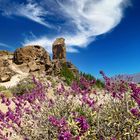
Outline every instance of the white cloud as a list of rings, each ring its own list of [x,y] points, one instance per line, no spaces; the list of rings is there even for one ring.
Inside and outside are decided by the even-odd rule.
[[[56,1],[48,0],[42,0],[40,3],[35,0],[28,0],[28,4],[20,4],[13,12],[13,8],[10,12],[7,9],[7,14],[12,15],[22,16],[27,18],[47,27],[51,27],[56,26],[55,30],[56,29],[61,29],[61,33],[60,36],[65,37],[68,48],[67,50],[70,52],[77,52],[76,47],[86,47],[90,42],[94,41],[97,36],[107,33],[119,24],[123,16],[123,12],[129,1],[130,0],[64,0],[54,0]],[[50,53],[51,51],[51,45],[54,40],[58,37],[58,35],[54,35],[54,36],[50,38],[45,35],[43,37],[30,39],[25,39],[23,45],[32,44],[36,44],[41,45],[46,48]],[[66,23],[62,25],[62,24],[58,25],[60,24],[50,23],[46,22],[47,16],[51,16],[52,15],[54,19],[60,18],[61,19],[66,19]],[[58,30],[56,30],[57,34]],[[42,5],[40,4],[43,3]]]
[[[51,27],[45,20],[44,18],[47,14],[48,12],[36,3],[33,3],[29,2],[28,4],[24,5],[22,4],[15,14],[19,16],[22,16],[27,18],[33,21],[43,25],[47,27]]]
[[[16,15],[17,16],[24,17],[40,24],[47,27],[51,28],[52,26],[48,24],[45,20],[45,17],[49,14],[48,11],[41,6],[37,3],[36,3],[32,0],[28,0],[26,4],[22,3],[23,4],[16,3],[12,3],[11,1],[11,5],[7,5],[2,8],[3,14],[3,15],[10,16]]]
[[[26,38],[24,42],[22,44],[23,46],[30,45],[39,45],[45,47],[48,52],[51,53],[52,53],[52,44],[55,40],[57,38],[61,37],[65,38],[65,40],[67,48],[67,52],[76,53],[79,51],[75,48],[77,47],[81,47],[82,48],[87,47],[87,46],[90,42],[94,40],[94,38],[90,39],[91,38],[86,38],[85,36],[81,35],[74,35],[76,36],[72,35],[74,36],[68,35],[56,36],[52,38],[51,38],[44,36],[37,38],[39,37],[35,36],[31,31],[31,36],[33,36],[29,39],[30,38]]]
[[[25,38],[25,42],[21,44],[24,45],[26,46],[27,45],[40,45],[46,48],[46,49],[50,54],[52,51],[52,47],[51,49],[52,43],[54,40],[53,39],[49,39],[46,37],[39,37],[41,38],[36,39],[38,38],[32,40],[26,39]]]
[[[78,31],[88,37],[100,35],[106,33],[116,26],[120,21],[123,16],[123,4],[124,4],[128,1],[124,0],[83,0],[78,1],[76,0],[71,0],[62,2],[59,0],[57,0],[57,1],[61,7],[63,12],[67,14],[68,17],[72,19],[72,22],[74,22],[76,26]]]
[[[50,53],[52,53],[52,43],[56,40],[54,39],[59,38],[57,37],[50,39],[46,38],[48,37],[44,37],[36,38],[36,37],[32,40],[33,39],[29,40],[31,39],[25,39],[24,43],[22,43],[23,46],[30,45],[39,45],[45,47],[46,50]],[[76,38],[68,36],[66,37],[65,35],[65,39],[68,47],[67,48],[67,52],[75,53],[79,51],[72,46],[75,46],[76,44],[80,45],[78,44],[83,44],[84,42],[83,43],[81,38],[77,38],[76,36]]]
[[[66,42],[69,48],[68,51],[73,52],[77,52],[75,48],[71,47],[74,46],[81,47],[85,47],[92,41],[94,41],[97,36],[107,33],[120,23],[121,20],[123,16],[123,11],[125,7],[128,2],[127,0],[79,0],[81,1],[75,0],[66,0],[64,1],[60,0],[56,0],[57,2],[58,12],[60,13],[61,17],[66,17],[70,20],[68,20],[69,24],[73,24],[75,28],[72,29],[72,31],[76,31],[75,33],[70,35],[68,34],[62,34],[59,36],[63,36],[66,40]],[[48,49],[48,45],[51,46],[52,42],[57,36],[54,36],[54,37],[50,39],[46,37],[43,37],[34,41],[32,40],[25,41],[25,44],[36,43],[40,44]],[[51,48],[49,46],[49,52]],[[46,4],[47,2],[47,0],[46,0]]]

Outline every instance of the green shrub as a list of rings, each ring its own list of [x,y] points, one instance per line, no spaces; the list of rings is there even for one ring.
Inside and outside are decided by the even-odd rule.
[[[30,92],[33,88],[34,90],[35,84],[30,80],[26,80],[28,81],[24,80],[22,81],[21,81],[18,83],[19,84],[14,87],[10,88],[11,92],[15,95],[22,95],[22,94]]]
[[[88,80],[95,80],[96,78],[90,74],[85,74],[87,73],[80,72],[80,76],[82,76],[86,78]]]
[[[95,85],[99,88],[104,88],[105,87],[104,82],[98,79],[97,78],[96,83]]]
[[[13,92],[12,94],[11,90],[7,89],[3,91],[2,90],[3,95],[8,98],[14,97],[13,96]]]
[[[6,87],[4,86],[0,86],[0,92],[6,90]]]
[[[104,82],[99,79],[97,79],[93,76],[91,74],[87,74],[82,72],[81,71],[80,76],[82,76],[87,80],[92,81],[90,80],[95,80],[96,81],[94,85],[94,87],[100,88],[100,89],[104,88]]]
[[[0,86],[0,93],[4,94],[6,97],[12,97],[13,95],[11,91],[4,86]]]
[[[75,77],[76,78],[71,70],[64,64],[63,64],[60,74],[61,76],[65,78],[66,83],[69,85],[73,82],[74,79],[75,81]]]

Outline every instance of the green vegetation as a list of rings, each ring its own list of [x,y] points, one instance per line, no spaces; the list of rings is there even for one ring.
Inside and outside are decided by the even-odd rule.
[[[96,88],[100,88],[101,89],[105,87],[104,82],[98,79],[96,80],[96,84],[94,84],[98,87]]]
[[[87,74],[83,72],[80,72],[80,76],[82,76],[88,80],[92,81],[90,80],[96,80],[96,78],[90,74]]]
[[[13,95],[10,89],[8,89],[4,86],[0,86],[0,93],[4,94],[6,98],[7,97],[13,97]]]
[[[13,97],[13,94],[10,89],[6,89],[3,91],[1,92],[3,93],[5,97],[9,98]]]
[[[96,82],[94,86],[95,87],[100,88],[100,89],[104,88],[104,82],[99,79],[97,79],[93,76],[91,74],[87,74],[82,72],[80,72],[80,76],[83,76],[85,79],[90,81],[95,80]]]
[[[69,68],[65,65],[62,66],[64,67],[62,67],[60,75],[65,78],[65,82],[69,85],[72,85],[70,84],[74,81],[79,81],[79,80],[81,76],[85,78],[85,79],[90,81],[95,80],[96,82],[94,85],[95,88],[100,88],[100,89],[104,88],[104,82],[99,79],[97,79],[93,76],[91,74],[87,74],[82,72],[80,72],[79,77],[74,76],[73,72],[71,71],[69,70],[71,69],[67,69]]]
[[[35,84],[30,80],[29,79],[27,80],[23,79],[25,80],[20,81],[19,84],[14,87],[10,88],[11,92],[15,95],[22,95],[22,94],[30,92],[31,90],[35,88]]]
[[[66,64],[63,64],[60,74],[61,76],[65,78],[65,81],[69,86],[76,78],[71,70],[67,68],[69,67],[66,66]]]
[[[4,91],[5,89],[6,91],[6,87],[2,86],[0,86],[0,92]]]

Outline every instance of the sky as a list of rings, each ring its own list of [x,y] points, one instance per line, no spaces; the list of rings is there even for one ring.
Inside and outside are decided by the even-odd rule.
[[[93,75],[96,77],[100,78],[99,70],[103,70],[108,76],[112,76],[120,74],[132,74],[140,72],[140,34],[139,36],[140,28],[140,1],[138,0],[70,0],[0,0],[0,50],[5,50],[14,51],[16,48],[28,45],[40,45],[44,47],[51,55],[52,51],[52,44],[55,39],[59,37],[64,37],[67,47],[67,59],[76,65],[79,70]]]

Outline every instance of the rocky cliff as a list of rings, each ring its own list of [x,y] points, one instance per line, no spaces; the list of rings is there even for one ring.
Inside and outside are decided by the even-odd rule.
[[[78,75],[78,71],[76,67],[70,62],[66,60],[66,48],[65,39],[61,38],[57,38],[54,42],[52,46],[52,53],[53,51],[52,57],[52,61],[48,52],[42,47],[38,45],[35,45],[25,46],[21,48],[17,48],[14,53],[13,53],[6,51],[0,51],[0,82],[5,82],[10,81],[12,77],[18,73],[19,74],[24,73],[28,74],[43,73],[47,75],[60,75],[61,70],[63,67],[63,65],[68,66],[66,67],[72,71],[74,75]]]

